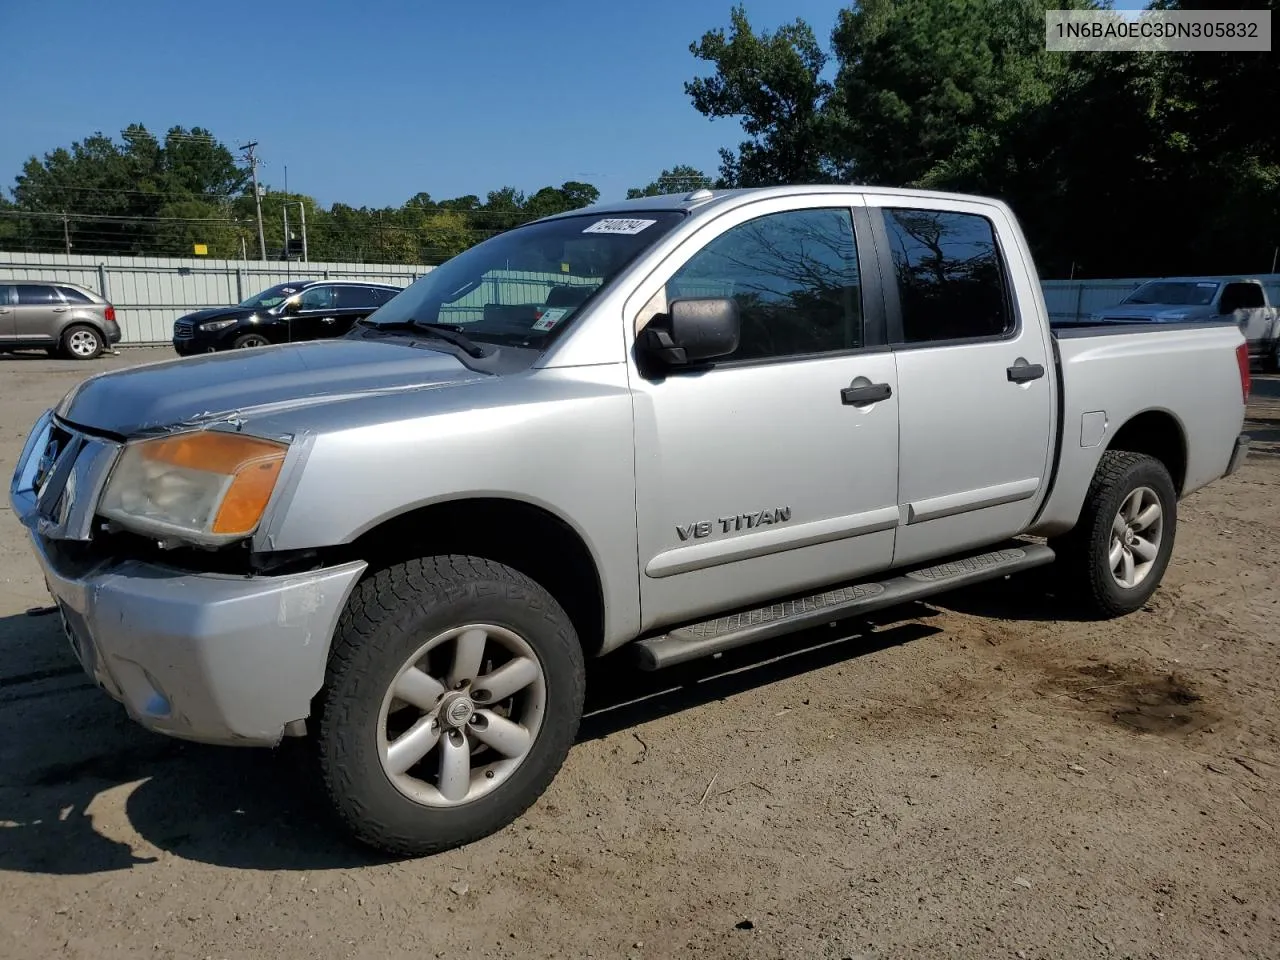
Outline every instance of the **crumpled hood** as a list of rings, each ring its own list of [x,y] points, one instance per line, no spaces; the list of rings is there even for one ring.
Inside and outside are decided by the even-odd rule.
[[[489,374],[473,372],[452,356],[392,339],[370,341],[338,339],[224,352],[171,360],[106,373],[87,379],[65,396],[55,411],[60,418],[84,428],[123,437],[167,430],[174,427],[314,405],[334,400],[375,393],[438,386],[490,378]]]

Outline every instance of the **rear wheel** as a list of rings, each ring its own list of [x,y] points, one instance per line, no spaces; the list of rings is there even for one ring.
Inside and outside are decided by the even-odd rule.
[[[1176,523],[1177,497],[1173,482],[1163,464],[1148,455],[1108,450],[1099,463],[1077,526],[1068,536],[1054,544],[1059,556],[1058,572],[1092,613],[1104,617],[1120,616],[1140,609],[1156,590],[1166,570],[1173,548]]]
[[[508,567],[478,558],[441,555],[394,566],[362,582],[355,590],[336,634],[321,704],[318,743],[321,768],[333,806],[357,838],[381,850],[400,855],[424,855],[468,843],[504,828],[534,803],[554,778],[577,734],[585,688],[583,654],[573,626],[559,604],[539,585]]]
[[[102,336],[91,327],[83,325],[75,325],[68,328],[64,333],[61,340],[61,351],[70,358],[77,360],[91,360],[99,356],[104,351],[104,342]]]

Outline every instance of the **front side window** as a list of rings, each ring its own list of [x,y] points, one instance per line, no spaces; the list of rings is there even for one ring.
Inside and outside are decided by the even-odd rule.
[[[308,288],[302,292],[299,298],[299,309],[306,311],[323,310],[334,308],[337,298],[335,288],[330,286],[317,286]]]
[[[641,210],[632,215],[575,215],[519,226],[476,245],[425,274],[369,317],[370,325],[427,323],[448,325],[477,341],[541,349],[554,333],[565,328],[590,298],[684,218],[681,212]]]
[[[904,342],[915,343],[999,337],[1013,330],[1013,316],[992,222],[982,215],[919,209],[884,209],[883,214],[899,294]]]
[[[667,283],[665,293],[668,304],[677,299],[727,297],[737,301],[741,323],[740,348],[725,361],[790,357],[853,349],[863,345],[861,287],[851,215],[847,207],[791,211],[762,216],[727,230],[696,253]]]
[[[1220,305],[1220,313],[1231,313],[1238,309],[1256,309],[1266,306],[1260,285],[1249,283],[1234,283],[1227,286],[1223,293]]]
[[[301,289],[300,282],[294,282],[275,285],[243,301],[239,305],[243,307],[257,309],[269,309],[278,306]]]

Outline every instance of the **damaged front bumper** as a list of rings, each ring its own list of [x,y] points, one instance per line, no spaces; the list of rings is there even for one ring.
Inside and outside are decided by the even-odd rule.
[[[49,589],[61,613],[67,635],[83,668],[139,722],[149,729],[185,739],[224,744],[273,745],[309,715],[311,699],[322,685],[332,635],[348,597],[367,565],[361,561],[284,576],[242,576],[184,571],[130,559],[84,559],[74,542],[90,540],[94,505],[115,455],[113,444],[66,431],[47,414],[37,425],[22,454],[9,493],[16,514],[27,529]]]

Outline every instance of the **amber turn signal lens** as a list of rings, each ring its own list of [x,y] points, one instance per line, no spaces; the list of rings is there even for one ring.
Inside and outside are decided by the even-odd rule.
[[[216,512],[210,532],[222,536],[249,534],[259,522],[277,482],[288,448],[284,443],[216,431],[201,431],[148,442],[142,448],[143,457],[186,469],[226,475],[231,481]]]

